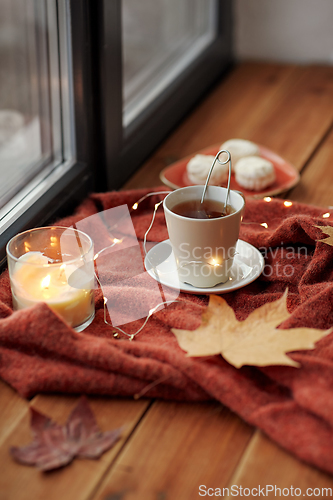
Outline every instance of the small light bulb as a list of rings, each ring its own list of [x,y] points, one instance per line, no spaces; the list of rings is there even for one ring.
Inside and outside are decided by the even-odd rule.
[[[265,197],[263,198],[265,202],[271,202],[272,200],[272,198],[270,197]]]
[[[284,201],[284,206],[286,207],[290,207],[294,204],[290,201]]]
[[[324,218],[329,218],[331,214],[330,213],[326,213],[321,216]]]
[[[268,224],[266,223],[261,223],[260,225],[266,228],[268,228]]]
[[[133,210],[136,210],[138,207],[138,203],[137,202],[135,203],[134,204],[132,207]]]

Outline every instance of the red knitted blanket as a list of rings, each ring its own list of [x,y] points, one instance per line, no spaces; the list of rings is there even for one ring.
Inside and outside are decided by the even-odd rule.
[[[157,382],[144,396],[186,401],[218,400],[251,424],[258,427],[285,448],[307,462],[333,473],[333,334],[322,339],[313,351],[299,351],[291,356],[301,364],[301,368],[285,367],[270,367],[262,369],[252,367],[234,368],[220,356],[205,358],[188,358],[180,348],[170,328],[194,329],[199,326],[201,315],[208,302],[208,296],[181,293],[178,301],[156,312],[132,343],[123,336],[115,338],[113,328],[104,322],[103,292],[96,290],[96,318],[84,332],[76,333],[43,303],[29,309],[13,312],[8,274],[6,270],[0,278],[0,376],[23,396],[28,397],[41,392],[57,392],[131,396],[142,393],[152,382]],[[326,329],[333,325],[333,247],[319,240],[326,237],[316,226],[330,225],[332,218],[322,218],[326,210],[296,203],[284,204],[283,200],[260,200],[248,199],[244,221],[258,224],[242,224],[240,238],[259,248],[264,254],[267,266],[260,278],[248,286],[224,296],[239,320],[243,320],[255,309],[266,302],[278,299],[288,286],[288,308],[292,315],[281,327],[289,328],[302,326]],[[133,246],[122,252],[113,252],[111,261],[101,255],[98,271],[108,297],[113,297],[115,310],[121,297],[122,310],[132,311],[150,297],[152,280],[140,267],[141,279],[134,279],[139,274],[138,259]],[[94,215],[94,221],[89,230],[98,251],[110,244],[110,225],[103,215],[105,210],[125,204],[130,207],[149,190],[92,194],[72,216],[58,223],[67,227]],[[141,242],[150,223],[154,206],[164,196],[156,195],[145,200],[131,215],[136,237]],[[160,208],[148,237],[149,242],[159,242],[168,238],[163,212]],[[137,331],[145,319],[138,319],[122,327],[129,333]],[[290,266],[287,273],[281,272],[286,266]],[[267,223],[267,229],[259,223]],[[129,276],[131,285],[126,285]]]

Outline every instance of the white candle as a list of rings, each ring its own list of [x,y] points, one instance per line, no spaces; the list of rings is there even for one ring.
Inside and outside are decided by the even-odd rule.
[[[88,274],[84,268],[72,263],[68,264],[64,263],[50,263],[48,258],[38,251],[33,251],[25,254],[18,258],[11,275],[11,283],[14,309],[22,309],[33,305],[39,302],[45,302],[70,325],[74,327],[83,323],[90,317],[93,312],[93,277]]]

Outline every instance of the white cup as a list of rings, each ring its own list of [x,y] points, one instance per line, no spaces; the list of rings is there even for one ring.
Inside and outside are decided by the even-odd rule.
[[[163,203],[169,237],[177,264],[177,268],[180,281],[202,288],[212,287],[220,283],[225,283],[229,278],[234,258],[242,218],[245,206],[245,199],[241,193],[234,191],[230,191],[228,203],[234,211],[229,215],[217,218],[201,219],[187,217],[173,213],[173,208],[180,203],[192,200],[200,200],[203,192],[203,186],[191,186],[175,190],[166,196]],[[208,186],[204,200],[211,200],[225,203],[227,189],[219,186]]]

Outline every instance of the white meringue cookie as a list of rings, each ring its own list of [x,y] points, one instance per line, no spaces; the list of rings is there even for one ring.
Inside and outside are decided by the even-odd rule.
[[[235,165],[241,158],[249,156],[259,156],[259,147],[254,143],[250,141],[241,139],[230,139],[223,143],[220,147],[220,149],[225,149],[229,151],[231,155],[231,157],[233,172],[235,169]]]
[[[270,185],[275,181],[276,177],[274,166],[271,162],[263,158],[256,156],[248,156],[240,159],[235,165],[235,178],[237,183],[241,186],[250,190],[259,191]]]
[[[196,154],[188,163],[186,169],[189,180],[194,184],[204,184],[212,164],[214,160],[215,156],[208,155]],[[222,184],[226,182],[228,178],[228,165],[221,165],[217,162],[216,162],[213,169],[209,183],[209,184],[218,185]]]

